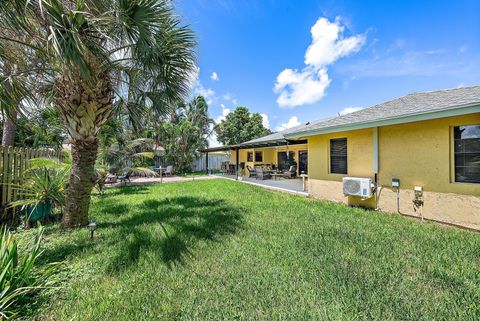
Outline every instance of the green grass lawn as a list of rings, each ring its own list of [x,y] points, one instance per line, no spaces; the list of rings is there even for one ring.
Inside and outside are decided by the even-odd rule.
[[[448,319],[471,320],[480,318],[480,234],[418,221],[394,215],[349,208],[342,205],[283,194],[240,183],[220,179],[215,180],[112,189],[102,197],[94,198],[90,215],[101,224],[94,241],[90,241],[88,231],[60,232],[55,225],[47,229],[44,259],[66,261],[58,278],[63,281],[61,289],[51,290],[43,298],[37,318],[43,320],[325,320],[390,319],[414,320],[425,319]]]

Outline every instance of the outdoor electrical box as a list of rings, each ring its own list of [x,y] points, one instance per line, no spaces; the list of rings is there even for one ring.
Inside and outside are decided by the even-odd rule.
[[[400,185],[400,179],[394,178],[393,177],[391,185],[393,187],[397,187],[397,189]]]

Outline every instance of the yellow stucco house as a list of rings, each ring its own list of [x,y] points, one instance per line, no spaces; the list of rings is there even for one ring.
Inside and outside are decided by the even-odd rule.
[[[303,124],[297,127],[237,145],[221,147],[232,151],[232,163],[243,168],[260,164],[274,164],[281,168],[289,156],[296,160],[298,174],[308,174],[308,194],[313,197],[389,212],[418,217],[480,230],[480,86],[411,94],[349,114]]]

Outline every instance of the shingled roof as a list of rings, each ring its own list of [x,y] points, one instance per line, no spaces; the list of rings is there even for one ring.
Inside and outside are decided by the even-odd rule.
[[[287,130],[281,133],[287,138],[299,137],[304,133],[312,133],[331,130],[332,132],[337,131],[341,131],[347,127],[357,124],[363,124],[359,127],[368,128],[368,124],[372,124],[374,128],[376,122],[388,120],[403,119],[407,122],[406,117],[428,114],[445,111],[450,111],[467,107],[474,107],[469,109],[472,112],[480,112],[480,86],[458,88],[418,93],[414,93],[351,113],[326,120],[315,121]],[[411,118],[413,122],[416,118]]]
[[[414,93],[389,101],[366,108],[359,111],[340,116],[313,121],[279,132],[268,135],[233,146],[226,146],[207,149],[211,150],[225,150],[235,148],[246,148],[252,146],[261,146],[265,144],[281,144],[293,139],[302,139],[309,136],[328,133],[396,124],[473,113],[480,113],[480,86],[465,87],[427,92]]]

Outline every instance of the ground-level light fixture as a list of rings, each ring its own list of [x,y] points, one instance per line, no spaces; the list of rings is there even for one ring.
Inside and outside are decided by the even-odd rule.
[[[91,238],[93,241],[94,235],[94,231],[95,231],[97,227],[97,223],[93,221],[91,222],[87,225],[88,230],[91,232]]]

